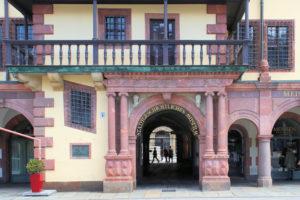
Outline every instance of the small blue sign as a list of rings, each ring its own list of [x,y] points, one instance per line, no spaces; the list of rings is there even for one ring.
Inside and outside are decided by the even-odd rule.
[[[101,112],[101,118],[104,118],[105,116],[105,112]]]

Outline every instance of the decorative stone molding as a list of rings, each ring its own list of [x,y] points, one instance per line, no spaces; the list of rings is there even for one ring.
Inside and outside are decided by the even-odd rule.
[[[137,107],[139,103],[139,95],[138,94],[134,94],[133,97],[133,107]]]
[[[199,94],[198,93],[195,97],[195,102],[197,107],[200,109],[201,105],[201,95]]]
[[[47,73],[47,76],[50,82],[50,83],[54,90],[63,90],[63,78],[61,73]]]
[[[103,73],[99,72],[94,72],[92,73],[91,74],[92,80],[94,81],[94,85],[96,89],[97,90],[101,91],[105,90],[105,87],[103,82],[104,78],[103,77]]]
[[[169,103],[171,101],[172,97],[172,93],[162,93],[162,96],[165,103]]]
[[[24,83],[25,87],[29,88],[30,89],[35,92],[40,91],[41,91],[42,81],[41,77],[37,75],[26,74],[22,73],[14,73],[13,76],[20,82]]]

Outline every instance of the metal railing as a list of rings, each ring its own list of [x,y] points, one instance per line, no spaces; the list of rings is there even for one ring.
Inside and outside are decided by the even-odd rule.
[[[6,51],[6,66],[98,66],[181,66],[244,66],[248,65],[248,40],[119,40],[51,40],[29,40],[25,41],[15,40],[4,40]],[[167,63],[163,63],[163,57],[167,57]]]

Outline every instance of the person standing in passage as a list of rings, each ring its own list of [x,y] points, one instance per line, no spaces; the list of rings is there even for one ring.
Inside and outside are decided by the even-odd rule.
[[[168,161],[169,153],[167,148],[164,148],[164,156],[167,163]]]
[[[153,153],[153,157],[152,164],[154,161],[155,158],[159,164],[159,161],[157,157],[157,151],[155,146],[154,148]]]
[[[173,163],[173,150],[171,146],[170,145],[169,152],[169,162],[171,162],[171,159]]]
[[[288,148],[288,150],[285,157],[285,163],[284,161],[285,166],[288,170],[288,180],[293,180],[293,171],[295,167],[295,163],[296,165],[295,160],[296,158],[294,153],[292,149],[293,148]]]

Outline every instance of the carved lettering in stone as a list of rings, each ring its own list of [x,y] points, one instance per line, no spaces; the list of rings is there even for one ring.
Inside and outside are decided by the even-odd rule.
[[[198,135],[199,133],[199,131],[198,126],[196,121],[191,114],[186,111],[183,107],[177,105],[171,104],[162,104],[151,108],[142,116],[138,123],[137,128],[137,135],[140,135],[142,132],[142,130],[144,123],[148,117],[155,113],[165,110],[173,110],[179,112],[184,115],[188,120],[189,121],[191,126],[191,130],[194,135]]]
[[[295,91],[283,90],[285,91],[272,91],[272,97],[275,98],[300,98],[300,91],[297,90]]]

